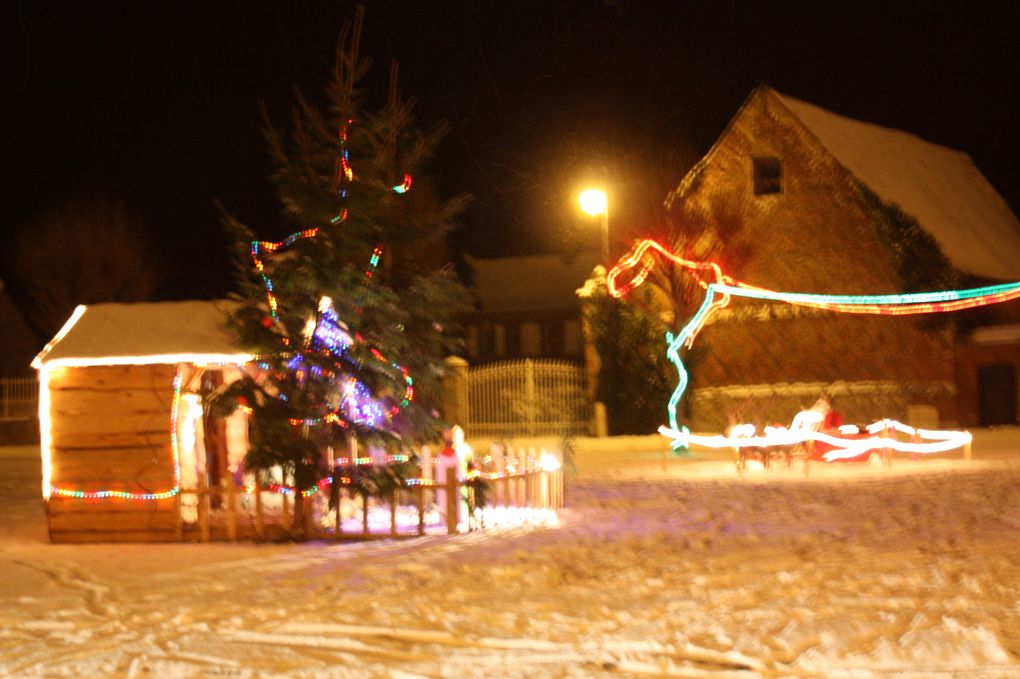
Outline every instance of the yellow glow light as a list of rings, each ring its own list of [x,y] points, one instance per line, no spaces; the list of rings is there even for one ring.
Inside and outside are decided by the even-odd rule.
[[[41,361],[37,358],[33,365],[38,369],[58,367],[78,367],[124,365],[174,365],[178,363],[187,363],[196,365],[217,364],[235,364],[240,365],[250,362],[254,357],[250,354],[215,354],[181,353],[179,354],[164,354],[144,356],[111,356],[80,358],[59,358],[47,361]]]
[[[603,214],[607,208],[607,198],[606,194],[603,190],[594,188],[583,191],[579,196],[579,203],[582,210],[586,213],[592,216]]]
[[[539,462],[539,467],[542,471],[549,472],[557,470],[562,466],[558,458],[555,454],[547,452],[543,450]]]
[[[53,338],[48,342],[40,353],[32,360],[31,367],[41,370],[43,361],[42,360],[53,348],[56,344],[60,342],[76,324],[84,314],[87,308],[85,305],[78,305],[68,320]]]
[[[51,492],[50,482],[52,477],[51,445],[52,439],[50,416],[50,397],[48,385],[49,379],[49,367],[37,366],[39,370],[39,383],[38,412],[40,427],[40,444],[42,475],[42,495],[45,500],[49,499]]]

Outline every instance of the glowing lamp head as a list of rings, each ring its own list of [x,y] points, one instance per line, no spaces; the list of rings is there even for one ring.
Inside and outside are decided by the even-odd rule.
[[[606,193],[599,189],[588,189],[579,194],[579,203],[582,210],[589,215],[594,216],[605,213],[607,208],[607,200]]]

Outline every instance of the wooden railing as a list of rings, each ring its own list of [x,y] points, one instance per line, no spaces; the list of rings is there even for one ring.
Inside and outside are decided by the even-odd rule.
[[[427,479],[411,479],[404,485],[393,489],[383,498],[361,496],[361,530],[354,531],[344,528],[339,506],[332,510],[332,526],[325,528],[322,513],[317,514],[311,497],[286,489],[236,485],[231,477],[222,486],[209,487],[200,481],[198,488],[182,489],[177,496],[179,523],[178,532],[180,539],[196,539],[203,542],[215,540],[268,540],[284,537],[291,533],[296,501],[303,503],[304,533],[309,539],[332,540],[422,536],[428,531],[426,516],[428,509],[440,499],[444,507],[436,507],[444,517],[443,524],[431,526],[455,535],[465,524],[468,530],[486,527],[486,515],[503,508],[557,510],[563,506],[563,469],[547,470],[536,467],[519,472],[484,475],[488,493],[484,507],[477,501],[475,488],[470,479],[458,480],[457,469],[448,469],[443,483]],[[389,508],[389,530],[373,530],[369,523],[370,504],[385,503]],[[195,521],[183,521],[183,505],[187,497],[197,497]],[[400,523],[399,515],[410,513],[417,519],[409,525]],[[267,501],[271,499],[280,511],[267,512]]]

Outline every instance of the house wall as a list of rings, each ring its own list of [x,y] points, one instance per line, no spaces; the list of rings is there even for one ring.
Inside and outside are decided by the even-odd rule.
[[[170,365],[57,367],[49,371],[51,446],[51,486],[86,491],[112,490],[145,493],[168,491],[174,484],[174,469],[170,433],[174,367]],[[160,500],[89,499],[71,498],[54,494],[48,499],[47,508],[50,536],[52,542],[80,542],[169,541],[177,539],[178,515],[175,498]]]
[[[468,336],[468,359],[473,363],[478,363],[525,358],[548,358],[581,361],[583,357],[583,341],[579,308],[567,310],[477,313],[463,320]],[[530,342],[526,336],[530,332],[537,335],[537,342]],[[502,342],[496,341],[497,334],[502,334]]]
[[[1020,376],[1020,342],[997,344],[961,344],[956,350],[956,376],[958,388],[958,403],[961,425],[966,426],[981,426],[981,421],[979,389],[979,369],[988,366],[1013,366],[1016,375]],[[1014,395],[1015,403],[1020,403],[1020,378],[1016,385],[1017,391]],[[1020,413],[1014,413],[1015,418],[1020,418]]]
[[[728,213],[741,226],[716,259],[727,273],[748,283],[785,291],[843,294],[880,294],[900,291],[892,260],[880,242],[855,188],[855,180],[767,90],[759,90],[743,107],[700,167],[700,173],[681,200],[689,200],[704,214]],[[703,330],[691,361],[691,394],[726,386],[844,382],[887,395],[869,400],[866,395],[836,406],[848,421],[865,421],[882,417],[905,417],[907,404],[936,405],[945,424],[958,420],[954,390],[952,335],[945,326],[929,329],[915,318],[850,315],[798,309],[789,306],[736,299]],[[763,421],[789,422],[799,405],[788,398],[751,398],[736,388],[727,399],[692,399],[690,416],[694,425],[718,430],[736,409]],[[782,190],[778,194],[754,195],[752,158],[779,157],[782,168]],[[794,400],[806,408],[817,396],[804,389]],[[900,385],[900,394],[889,398],[890,385]]]

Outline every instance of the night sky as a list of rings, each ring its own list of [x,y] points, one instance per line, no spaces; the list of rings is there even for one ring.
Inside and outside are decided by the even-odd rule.
[[[652,203],[710,146],[757,82],[845,115],[900,129],[966,152],[1016,210],[1020,203],[1016,170],[1020,10],[1016,3],[854,3],[563,1],[530,2],[453,0],[446,2],[368,2],[362,52],[376,62],[367,84],[382,98],[390,59],[400,60],[401,91],[418,99],[418,120],[423,127],[445,118],[452,127],[429,170],[446,194],[473,193],[474,201],[453,242],[474,255],[505,255],[599,247],[597,229],[575,212],[571,195],[581,180],[605,172],[613,187],[613,229],[637,229]],[[206,298],[225,294],[231,286],[225,236],[216,217],[215,198],[262,234],[286,230],[266,179],[271,169],[259,129],[258,101],[263,100],[276,123],[287,124],[295,84],[315,100],[327,78],[340,25],[353,14],[353,2],[20,2],[4,13],[14,51],[9,67],[6,132],[3,235],[9,238],[45,208],[97,194],[122,198],[150,231],[170,274],[160,299]]]

